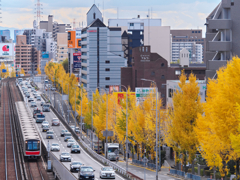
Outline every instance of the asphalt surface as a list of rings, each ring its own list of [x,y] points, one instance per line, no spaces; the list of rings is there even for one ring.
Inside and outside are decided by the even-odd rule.
[[[60,147],[61,148],[59,152],[53,152],[55,156],[59,158],[61,152],[69,152],[71,155],[71,160],[74,161],[78,161],[82,163],[87,166],[91,166],[95,171],[95,178],[96,180],[100,179],[99,177],[100,171],[103,166],[99,163],[93,159],[82,149],[80,154],[71,154],[70,152],[70,148],[67,147],[67,142],[64,142],[64,137],[61,137],[60,134],[62,129],[67,129],[62,125],[64,124],[60,123],[60,126],[51,126],[51,120],[54,118],[56,118],[56,115],[51,111],[49,112],[43,112],[43,113],[45,116],[45,120],[47,120],[49,122],[50,126],[50,130],[53,130],[54,134],[54,139],[46,139],[46,132],[42,132],[42,130],[41,123],[38,123],[37,126],[39,131],[41,135],[43,140],[44,140],[46,145],[47,145],[49,141],[50,145],[53,143],[58,143]],[[70,166],[71,162],[62,162],[65,167],[70,170]],[[37,103],[38,108],[42,109],[41,105],[40,104],[41,101],[36,101]],[[116,179],[119,180],[123,180],[123,178],[117,175],[116,174]],[[78,173],[73,173],[74,176],[77,177]],[[32,112],[33,109],[34,108],[30,108]],[[31,97],[33,97],[32,93],[31,92]]]
[[[54,101],[55,103],[55,109],[57,109],[65,118],[66,122],[68,122],[68,113],[67,111],[69,107],[67,102],[63,101],[63,103],[62,103],[61,99],[61,94],[57,92],[51,91],[44,91],[43,86],[45,86],[41,83],[36,83],[40,89],[41,94],[43,91],[47,96],[51,97],[52,104],[54,105]],[[62,123],[60,127],[53,127],[54,132],[57,137],[56,139],[60,146],[65,151],[70,151],[67,147],[67,143],[63,141],[63,137],[58,137],[60,136],[60,132],[62,128]],[[130,161],[129,160],[128,166],[128,170],[132,173],[143,179],[144,179],[144,168],[138,166],[132,165]],[[169,170],[167,169],[162,169],[162,171],[158,173],[158,179],[165,180],[174,180],[177,179],[167,175],[167,174]],[[87,160],[89,159],[89,155],[85,153],[80,155],[82,159],[80,157],[79,161],[83,163],[86,165],[91,165],[91,163],[96,164],[95,160],[90,162]],[[154,170],[150,170],[146,169],[145,171],[147,180],[156,180],[156,173]],[[72,115],[70,113],[69,120],[69,124],[74,125],[75,121]],[[51,112],[49,113],[45,113],[48,120],[56,116]],[[126,162],[117,162],[120,167],[126,168]],[[84,141],[90,146],[91,143],[89,139],[85,136],[84,137]],[[95,172],[97,178],[99,179],[99,171]],[[66,163],[69,169],[70,163],[63,162]],[[100,170],[99,164],[98,166],[94,166],[94,168],[99,168]],[[74,159],[72,160],[74,161],[78,161],[78,160]],[[43,133],[44,135],[43,137],[45,138],[45,133]],[[59,156],[60,152],[56,154]],[[88,164],[86,164],[83,162],[88,162]],[[71,112],[74,114],[74,111]],[[62,104],[63,104],[63,107],[62,108]],[[61,145],[60,143],[61,140]]]

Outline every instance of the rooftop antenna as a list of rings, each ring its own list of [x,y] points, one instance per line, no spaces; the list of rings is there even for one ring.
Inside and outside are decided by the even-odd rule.
[[[42,10],[44,9],[40,7],[43,6],[40,2],[40,0],[37,0],[37,3],[35,4],[36,8],[35,7],[36,12],[35,10],[36,16],[35,16],[37,19],[37,23],[38,25],[41,20],[41,16],[42,18],[41,14],[43,14]]]

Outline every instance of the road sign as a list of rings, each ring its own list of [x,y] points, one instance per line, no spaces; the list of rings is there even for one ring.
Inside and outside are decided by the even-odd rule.
[[[135,88],[136,97],[137,101],[137,104],[139,104],[145,101],[146,97],[147,97],[151,94],[149,93],[153,93],[155,88]]]
[[[103,136],[106,137],[112,137],[113,135],[113,131],[103,131]]]

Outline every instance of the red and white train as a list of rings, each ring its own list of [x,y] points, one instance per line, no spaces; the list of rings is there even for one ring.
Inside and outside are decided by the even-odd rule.
[[[27,107],[24,101],[17,101],[19,102],[15,102],[16,107],[20,124],[21,134],[21,140],[23,149],[24,157],[31,158],[40,158],[41,154],[41,140],[35,126],[35,121],[34,121],[31,113]]]

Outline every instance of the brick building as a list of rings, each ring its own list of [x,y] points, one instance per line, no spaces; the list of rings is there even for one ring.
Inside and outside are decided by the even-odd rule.
[[[182,67],[178,65],[170,66],[169,68],[167,60],[166,60],[157,53],[151,53],[151,46],[142,46],[140,47],[133,48],[132,57],[133,55],[132,67],[125,67],[121,68],[121,84],[130,87],[134,92],[136,87],[150,87],[152,83],[140,80],[143,78],[152,80],[157,83],[158,89],[163,99],[163,105],[167,104],[166,103],[166,80],[178,80],[182,70],[184,69],[186,74],[188,75],[192,72],[195,74],[198,80],[205,80],[205,74],[206,66],[203,64],[195,64],[197,65],[192,64],[188,67]]]
[[[15,54],[15,64],[16,72],[18,68],[19,69],[23,68],[25,72],[25,74],[29,74],[29,72],[36,71],[38,66],[40,66],[40,55],[41,55],[40,51],[38,51],[31,45],[27,44],[26,39],[26,35],[17,35],[16,39]],[[21,67],[17,68],[19,66],[16,66],[20,64],[20,66]]]

